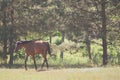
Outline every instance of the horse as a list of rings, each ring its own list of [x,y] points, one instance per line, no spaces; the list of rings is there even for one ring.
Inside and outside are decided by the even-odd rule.
[[[26,55],[25,56],[25,63],[24,67],[25,65],[25,70],[27,70],[27,61],[29,56],[32,56],[32,58],[34,62],[35,71],[36,69],[37,71],[37,67],[35,57],[36,54],[41,54],[43,58],[43,62],[41,66],[41,70],[43,67],[45,62],[48,70],[49,64],[48,66],[48,62],[46,57],[47,55],[47,51],[48,53],[51,57],[51,53],[49,43],[44,41],[39,40],[33,41],[35,40],[31,40],[29,41],[17,41],[15,47],[14,52],[17,52],[19,49],[24,48],[25,50]]]

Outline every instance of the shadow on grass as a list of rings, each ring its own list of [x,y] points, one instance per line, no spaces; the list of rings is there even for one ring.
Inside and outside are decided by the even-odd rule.
[[[50,65],[50,67],[52,67],[54,69],[67,68],[92,68],[94,66],[87,64],[66,64],[64,65]]]
[[[49,69],[38,69],[37,72],[49,71]]]
[[[49,68],[55,69],[68,68],[90,68],[95,67],[90,64],[65,64],[63,65],[49,65]],[[0,68],[16,69],[23,68],[24,68],[24,64],[15,64],[11,65],[7,64],[0,64]],[[38,65],[37,63],[38,71],[46,71],[46,69],[40,69],[41,65]],[[34,70],[34,64],[28,64],[27,67],[29,68],[33,68]],[[46,68],[46,65],[44,65],[44,68]]]
[[[23,64],[15,64],[11,65],[7,64],[0,64],[0,68],[21,68],[25,65]]]

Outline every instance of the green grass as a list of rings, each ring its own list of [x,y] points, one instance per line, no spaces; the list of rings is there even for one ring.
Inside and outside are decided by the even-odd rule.
[[[120,67],[114,67],[110,68],[81,68],[83,69],[76,68],[60,69],[52,69],[40,71],[36,71],[33,69],[28,69],[28,71],[26,71],[23,69],[6,69],[4,68],[0,69],[0,80],[119,80],[120,78]]]

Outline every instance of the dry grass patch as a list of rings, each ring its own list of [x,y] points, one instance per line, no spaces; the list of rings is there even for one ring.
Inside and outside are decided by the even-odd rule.
[[[87,68],[79,69],[77,68],[73,69],[75,68],[71,69],[52,69],[40,71],[35,71],[34,69],[30,69],[27,71],[26,71],[23,69],[0,69],[0,80],[119,80],[120,78],[120,67],[115,67],[111,68]]]

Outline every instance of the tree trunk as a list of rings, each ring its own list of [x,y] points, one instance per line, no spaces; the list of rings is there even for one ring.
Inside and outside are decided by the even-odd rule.
[[[62,40],[61,40],[63,44],[64,41],[65,33],[66,32],[62,31]],[[60,51],[60,57],[62,60],[64,56],[63,53],[64,55],[63,51]]]
[[[2,22],[3,24],[3,58],[6,65],[7,62],[7,27],[6,14],[6,8],[5,10],[6,6],[7,6],[5,1],[3,0],[2,8],[3,16]]]
[[[5,36],[3,43],[4,47],[3,48],[3,59],[5,64],[7,64],[7,40]]]
[[[10,66],[13,65],[13,53],[14,49],[13,44],[13,39],[10,40],[10,45],[9,49],[10,57],[9,64]]]
[[[9,49],[10,57],[9,64],[10,66],[13,65],[13,56],[14,46],[13,42],[14,44],[14,32],[13,34],[14,30],[13,31],[14,24],[12,24],[12,26],[10,30],[10,36],[9,41],[10,45],[9,43]]]
[[[86,40],[85,38],[87,52],[90,60],[92,59],[91,54],[91,47],[89,34],[90,33],[86,32]]]
[[[86,15],[84,19],[84,24],[85,34],[85,38],[86,50],[90,60],[92,59],[91,54],[91,46],[90,41],[91,43],[90,39],[90,37],[89,33],[90,35],[89,30],[91,26],[90,23],[88,19],[89,19],[89,14],[85,12],[83,13]],[[86,0],[82,0],[82,5],[86,11],[87,9],[88,11],[88,5],[86,5]]]
[[[50,45],[52,42],[52,37],[50,33],[49,39]]]
[[[85,25],[85,38],[86,50],[88,54],[90,61],[92,59],[91,54],[91,44],[89,32],[89,27],[87,27],[91,25]],[[87,22],[86,24],[88,24]]]
[[[106,14],[105,10],[106,6],[105,8],[106,1],[105,3],[106,0],[101,0],[102,4],[101,5],[101,10],[102,24],[102,39],[103,53],[103,65],[106,65],[108,63],[107,58],[107,45],[106,32]]]
[[[12,25],[10,29],[10,36],[9,40],[10,44],[9,47],[10,45],[9,50],[10,54],[10,58],[9,62],[10,66],[13,65],[13,57],[14,45],[13,46],[14,40],[14,32],[15,34],[14,27],[15,27],[14,24],[14,20],[13,13],[14,15],[14,10],[12,6],[14,5],[12,4],[11,3],[11,8],[10,12],[11,22],[12,24],[10,25]]]

